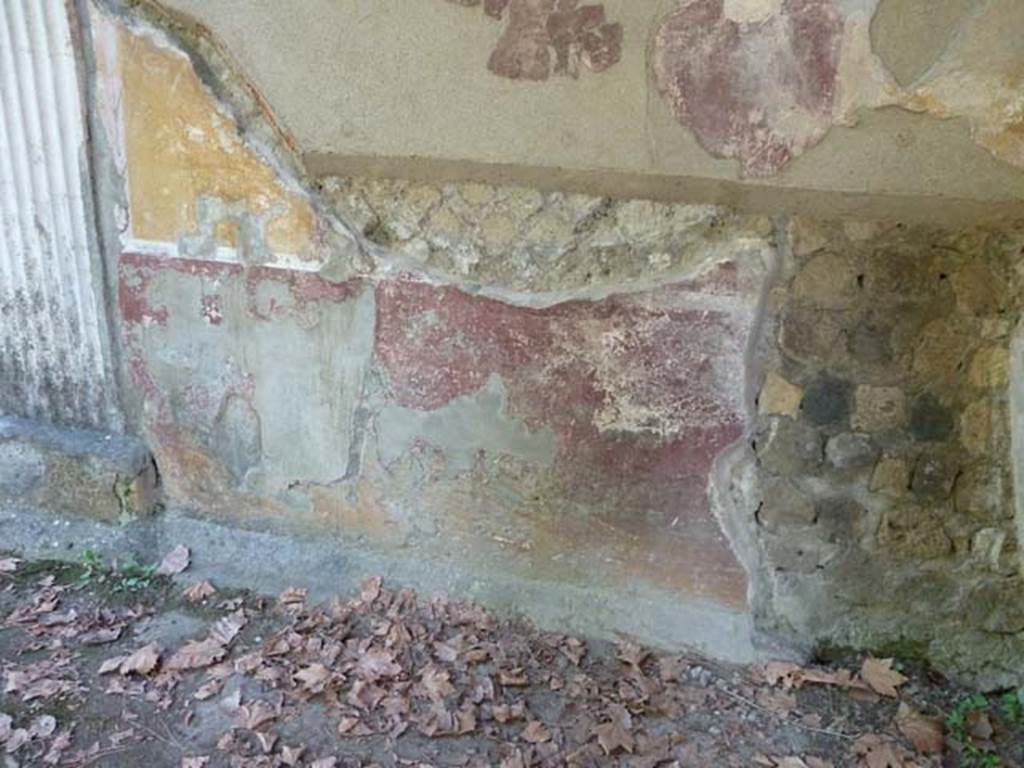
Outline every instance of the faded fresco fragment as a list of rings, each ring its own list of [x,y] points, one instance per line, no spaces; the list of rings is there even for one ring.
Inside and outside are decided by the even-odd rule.
[[[859,110],[896,106],[942,118],[968,117],[975,140],[1005,162],[1024,167],[1024,47],[1002,30],[1024,28],[1024,6],[1014,0],[989,0],[964,13],[952,29],[944,50],[934,50],[935,63],[908,87],[902,89],[872,48],[870,25],[879,4],[877,0],[685,0],[657,29],[652,64],[657,87],[677,120],[692,131],[701,145],[713,156],[738,160],[742,176],[773,176],[825,137],[833,125],[855,125]]]
[[[832,125],[844,19],[828,0],[786,0],[782,2],[739,3],[722,0],[700,0],[684,4],[660,27],[654,46],[654,69],[660,89],[678,121],[692,129],[701,145],[714,156],[739,159],[744,175],[771,176],[797,155],[821,140]]]
[[[496,20],[506,21],[505,29],[487,65],[490,72],[506,78],[542,81],[554,75],[566,75],[577,78],[583,68],[600,73],[615,65],[621,58],[623,35],[621,24],[608,21],[602,4],[580,4],[579,0],[483,0],[484,14]],[[479,6],[482,0],[449,0],[463,6]]]

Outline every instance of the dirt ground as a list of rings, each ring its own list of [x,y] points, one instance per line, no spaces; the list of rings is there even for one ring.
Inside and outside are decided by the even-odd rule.
[[[504,768],[535,766],[759,766],[784,768],[1024,765],[1024,716],[1018,691],[983,696],[958,688],[935,672],[903,660],[851,658],[807,668],[781,662],[742,669],[695,657],[659,654],[626,642],[615,645],[538,631],[525,622],[500,619],[471,604],[395,590],[370,576],[357,596],[340,596],[326,605],[308,605],[301,585],[273,597],[224,590],[188,579],[189,551],[179,547],[158,566],[106,562],[88,553],[81,564],[26,562],[0,553],[0,766],[121,766],[191,768],[226,766],[500,766]]]

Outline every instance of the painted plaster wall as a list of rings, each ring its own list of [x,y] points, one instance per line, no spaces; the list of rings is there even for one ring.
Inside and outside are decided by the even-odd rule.
[[[943,199],[990,204],[971,208],[975,214],[1018,211],[1023,194],[1020,74],[1024,59],[1015,31],[1024,23],[1017,0],[946,3],[936,12],[932,0],[615,0],[602,2],[415,0],[313,0],[294,8],[271,1],[170,0],[164,5],[207,27],[251,78],[315,173],[359,174],[368,170],[404,177],[414,171],[421,180],[465,176],[577,187],[581,191],[737,202],[771,205],[771,189],[787,190],[789,203],[886,215],[898,204],[909,212],[921,207],[899,198],[926,198],[945,214],[959,210]],[[910,19],[928,18],[927,34],[907,31]]]
[[[95,49],[97,111],[118,181],[123,227],[112,269],[133,423],[154,451],[169,503],[239,525],[334,537],[436,571],[466,569],[484,583],[511,575],[559,594],[611,595],[630,610],[636,636],[666,645],[692,644],[734,660],[820,642],[872,647],[904,642],[955,670],[992,684],[1021,675],[1020,631],[1009,605],[1020,596],[1004,364],[1018,313],[1020,233],[852,222],[844,224],[738,214],[726,208],[547,191],[520,186],[336,177],[310,181],[289,162],[297,151],[217,50],[173,24],[165,29],[101,3],[89,18]],[[583,597],[556,620],[606,633],[623,623]],[[545,82],[576,83],[551,45]],[[596,52],[615,38],[608,14],[594,23]],[[876,601],[879,574],[896,581],[887,601]],[[580,53],[579,81],[616,70],[590,67]],[[964,614],[987,596],[992,612]],[[491,5],[454,9],[486,17]]]

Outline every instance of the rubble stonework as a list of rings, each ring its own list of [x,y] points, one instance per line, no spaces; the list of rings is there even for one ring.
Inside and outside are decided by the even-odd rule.
[[[774,400],[780,378],[805,391],[799,409],[782,413],[761,409],[757,442],[763,488],[774,489],[785,483],[786,493],[766,492],[759,516],[769,619],[783,632],[841,645],[907,648],[917,645],[933,659],[952,668],[968,668],[989,682],[1013,680],[1020,672],[1021,637],[991,630],[1001,600],[1022,592],[1014,515],[1007,359],[1021,309],[1021,232],[943,232],[894,224],[875,227],[869,237],[851,237],[842,225],[796,220],[791,225],[795,257],[773,292],[776,345],[767,362],[766,390]],[[815,460],[781,461],[780,456],[804,455],[814,445]],[[819,280],[823,260],[837,283]],[[811,503],[817,516],[797,512]]]

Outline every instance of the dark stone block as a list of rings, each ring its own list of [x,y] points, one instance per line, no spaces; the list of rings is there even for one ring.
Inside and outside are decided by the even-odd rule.
[[[806,389],[801,409],[807,421],[816,426],[823,426],[839,424],[848,420],[851,408],[852,394],[852,386],[846,381],[825,374],[813,381]]]
[[[911,406],[910,425],[910,432],[914,439],[921,442],[933,442],[946,440],[952,435],[954,427],[954,418],[951,412],[930,392],[925,392],[914,399]]]
[[[931,455],[922,455],[914,465],[911,481],[911,489],[915,495],[931,498],[946,498],[951,495],[959,470],[958,464],[951,457]]]

